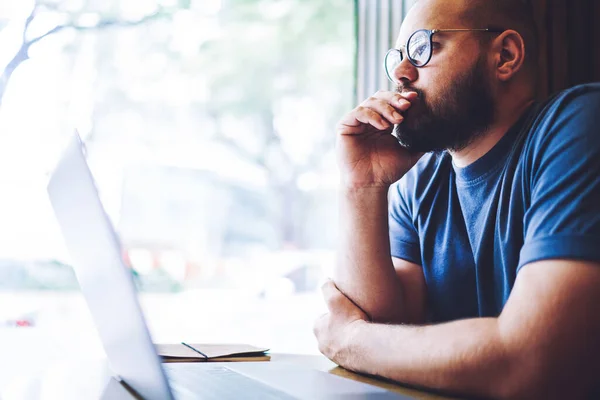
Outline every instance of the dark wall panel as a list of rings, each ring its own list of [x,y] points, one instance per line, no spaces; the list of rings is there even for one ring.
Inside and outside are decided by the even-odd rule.
[[[600,1],[594,0],[533,0],[534,7],[541,40],[540,69],[539,80],[540,96],[544,97],[549,94],[578,84],[600,80]]]

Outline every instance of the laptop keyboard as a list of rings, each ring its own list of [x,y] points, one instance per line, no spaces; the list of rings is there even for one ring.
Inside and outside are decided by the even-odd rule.
[[[224,367],[212,366],[204,364],[186,364],[186,367],[163,364],[170,385],[176,399],[245,399],[275,400],[296,398],[260,382]]]

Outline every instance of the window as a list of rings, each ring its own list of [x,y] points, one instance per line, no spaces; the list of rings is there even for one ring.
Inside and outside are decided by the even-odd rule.
[[[337,222],[334,124],[352,106],[355,50],[353,0],[180,0],[99,2],[37,1],[33,14],[28,2],[13,0],[0,4],[0,90],[0,351],[4,359],[24,361],[0,367],[0,387],[18,372],[31,371],[31,364],[16,354],[26,348],[35,353],[40,368],[71,355],[102,355],[101,347],[78,286],[46,194],[45,183],[75,127],[85,140],[89,161],[106,208],[121,237],[125,257],[140,285],[142,304],[155,342],[241,342],[269,347],[276,352],[317,353],[311,323],[324,309],[318,288],[333,265]]]
[[[356,96],[358,101],[362,101],[370,96],[378,90],[393,90],[382,67],[385,55],[390,48],[394,47],[404,15],[417,0],[356,0],[357,28],[357,75]]]

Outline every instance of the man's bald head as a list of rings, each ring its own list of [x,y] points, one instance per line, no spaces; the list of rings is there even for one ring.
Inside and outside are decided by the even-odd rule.
[[[538,35],[534,18],[532,6],[530,0],[417,0],[414,9],[422,16],[425,15],[427,20],[432,25],[428,29],[442,29],[463,27],[468,28],[482,28],[491,27],[509,29],[519,32],[525,42],[526,54],[525,64],[529,66],[537,65],[538,53]],[[480,35],[476,37],[483,43],[490,40],[493,36]],[[426,26],[418,26],[422,28]]]
[[[526,53],[525,64],[529,66],[537,65],[538,55],[538,35],[534,18],[533,11],[530,1],[526,0],[462,0],[463,4],[463,9],[459,17],[462,23],[467,26],[478,27],[498,27],[517,31],[523,38],[525,43]],[[482,35],[478,37],[482,40],[490,40],[489,36]]]

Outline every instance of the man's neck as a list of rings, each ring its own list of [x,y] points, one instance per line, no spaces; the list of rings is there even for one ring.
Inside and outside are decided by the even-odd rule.
[[[533,98],[526,98],[510,107],[501,107],[496,111],[494,121],[484,134],[480,135],[476,140],[464,149],[455,152],[450,151],[454,163],[458,168],[463,168],[473,163],[483,156],[494,147],[517,121],[534,101]]]

